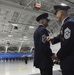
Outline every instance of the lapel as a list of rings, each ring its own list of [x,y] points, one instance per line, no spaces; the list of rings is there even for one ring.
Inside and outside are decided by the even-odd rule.
[[[65,19],[63,26],[69,19],[70,19],[72,18],[68,17]]]
[[[63,28],[66,22],[67,24],[67,21],[70,21],[68,20],[72,18],[68,17],[67,17],[64,22],[64,23],[61,28],[61,32],[60,30],[61,35],[63,35]]]

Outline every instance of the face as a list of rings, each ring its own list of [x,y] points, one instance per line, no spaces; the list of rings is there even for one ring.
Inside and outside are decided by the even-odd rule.
[[[47,27],[49,22],[47,19],[43,19],[43,23],[45,27]]]
[[[62,11],[60,10],[58,11],[57,12],[56,16],[59,22],[61,21],[62,15]]]

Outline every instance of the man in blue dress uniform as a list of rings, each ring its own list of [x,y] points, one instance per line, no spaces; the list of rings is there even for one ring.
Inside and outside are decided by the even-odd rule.
[[[54,8],[56,12],[55,13],[55,14],[58,19],[60,23],[61,21],[61,27],[60,34],[56,37],[55,37],[52,39],[49,38],[51,37],[48,38],[52,43],[53,44],[60,42],[61,42],[61,47],[59,51],[58,51],[56,55],[60,60],[60,66],[62,71],[62,75],[74,75],[74,20],[68,16],[68,9],[70,9],[70,7],[69,6],[55,5]]]
[[[51,50],[50,47],[49,41],[48,43],[46,39],[46,38],[49,34],[49,32],[46,28],[48,25],[49,19],[46,17],[48,17],[48,13],[44,13],[40,15],[36,18],[37,23],[38,21],[39,23],[39,25],[37,29],[35,30],[34,35],[34,44],[35,48],[34,55],[34,65],[35,67],[40,69],[40,71],[41,75],[52,75],[52,70],[53,62],[51,58],[53,55],[54,57],[54,55]]]

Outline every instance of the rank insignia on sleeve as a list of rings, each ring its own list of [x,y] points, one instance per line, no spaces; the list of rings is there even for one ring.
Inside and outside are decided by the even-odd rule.
[[[42,36],[42,42],[45,43],[46,43],[46,35],[44,33]]]
[[[64,31],[64,37],[65,39],[69,39],[71,35],[71,30],[68,28],[67,27]]]

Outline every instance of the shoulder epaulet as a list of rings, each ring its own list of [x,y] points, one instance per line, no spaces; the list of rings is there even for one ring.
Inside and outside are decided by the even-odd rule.
[[[64,23],[66,24],[72,22],[70,23],[74,23],[74,20],[70,18],[71,19],[69,19]]]
[[[74,20],[72,19],[70,19],[66,22],[74,22]]]

